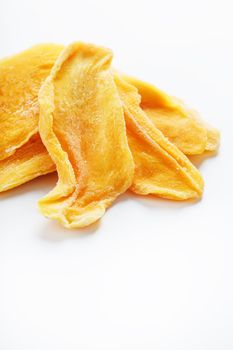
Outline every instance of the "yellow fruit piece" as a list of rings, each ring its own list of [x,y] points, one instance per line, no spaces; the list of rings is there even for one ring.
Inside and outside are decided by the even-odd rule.
[[[8,157],[13,154],[16,150],[27,142],[38,130],[39,109],[38,102],[38,94],[41,84],[48,75],[57,57],[63,48],[59,45],[46,44],[34,46],[30,49],[12,57],[4,59],[0,61],[0,146],[0,160]]]
[[[51,172],[55,171],[55,166],[51,159],[38,134],[36,134],[25,144],[18,149],[17,149],[15,153],[9,157],[5,159],[0,161],[0,192],[5,191],[20,185],[37,177]]]
[[[141,96],[141,107],[147,115],[153,122],[160,131],[185,154],[188,155],[202,154],[205,150],[214,151],[217,149],[219,141],[219,134],[217,130],[208,126],[201,120],[196,111],[190,109],[180,100],[174,97],[168,95],[154,86],[129,76],[123,76],[126,80],[137,88],[139,93]]]
[[[191,117],[192,113],[178,113],[179,108],[184,111],[183,105],[178,99],[172,98],[151,85],[130,77],[123,77],[136,86],[142,97],[140,104],[149,117],[153,120],[153,114],[155,114],[156,124],[174,143],[189,154],[194,154],[199,153],[201,148],[203,137],[202,130],[207,131],[207,141],[204,149],[212,151],[216,149],[219,139],[219,135],[218,131],[210,127],[200,127],[200,121],[196,122],[195,118]],[[32,120],[31,129],[27,123],[27,128],[28,133],[26,139],[31,138],[28,142],[19,148],[14,155],[0,161],[0,192],[15,187],[40,175],[51,172],[54,167],[52,160],[46,153],[40,140],[30,142],[35,139],[29,136],[35,132],[34,127],[38,121],[38,113],[34,113],[30,114],[30,106],[23,105],[28,101],[24,99],[21,105],[21,110],[26,110],[27,108]],[[41,66],[45,69],[50,68],[63,47],[56,45],[39,45],[14,57],[0,61],[0,72],[2,62],[15,61],[21,68],[21,75],[15,75],[15,79],[8,83],[8,87],[9,91],[14,91],[15,86],[21,85],[17,79],[27,82],[27,77],[32,74],[32,64],[36,64],[36,59],[30,62],[30,57],[36,58],[39,62],[36,68],[36,73],[42,73]],[[22,124],[20,129],[24,130],[24,124],[28,122],[27,120],[20,120],[20,114],[16,114],[14,124],[9,125],[8,134],[12,136],[15,131],[15,124]],[[10,111],[13,105],[13,98],[11,99],[5,99],[5,110]],[[1,119],[0,126],[0,130],[3,130],[4,120]],[[55,57],[48,64],[48,58],[52,55]],[[132,149],[137,141],[132,144],[132,140],[134,136],[130,136]],[[140,173],[143,167],[137,167],[136,172]],[[38,78],[36,87],[37,93],[39,88],[39,81]],[[150,161],[148,155],[142,162]],[[0,102],[4,95],[0,93]],[[36,104],[38,109],[38,102],[36,101],[31,106]],[[44,80],[40,74],[41,83]],[[128,135],[133,133],[128,129]],[[144,172],[148,171],[148,164]],[[162,167],[158,163],[157,168]],[[171,182],[173,176],[171,172]],[[21,59],[18,62],[17,57]],[[188,134],[185,130],[189,130]],[[9,66],[5,65],[10,70]],[[7,149],[10,149],[10,144]]]
[[[128,146],[122,105],[112,75],[109,70],[112,59],[112,54],[110,50],[92,45],[81,43],[75,43],[66,48],[56,62],[49,76],[43,85],[39,93],[40,115],[39,130],[43,141],[57,168],[59,180],[55,188],[45,197],[39,201],[40,211],[46,216],[57,220],[66,227],[83,227],[91,224],[103,216],[106,209],[118,195],[126,191],[132,183],[134,168],[133,160]]]
[[[140,107],[140,97],[136,88],[115,74],[115,81],[124,106],[127,133],[129,144],[135,163],[135,174],[133,184],[130,189],[136,193],[145,195],[151,194],[170,199],[181,200],[200,197],[203,191],[203,180],[200,174],[184,154],[163,135],[155,126]]]

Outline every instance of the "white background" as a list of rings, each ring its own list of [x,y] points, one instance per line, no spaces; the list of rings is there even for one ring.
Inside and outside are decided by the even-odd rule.
[[[129,194],[122,196],[107,212],[102,221],[90,229],[67,231],[54,222],[45,219],[38,213],[36,205],[38,199],[48,192],[55,184],[56,176],[52,175],[35,180],[19,188],[0,195],[0,350],[7,350],[123,350],[140,349],[153,350],[233,350],[233,210],[233,167],[232,163],[233,141],[233,2],[225,0],[218,1],[212,0],[96,1],[1,0],[0,21],[0,53],[2,57],[19,51],[40,42],[50,42],[69,43],[76,40],[83,40],[111,47],[115,54],[114,67],[153,83],[166,91],[183,99],[198,110],[206,120],[221,130],[222,140],[218,156],[200,162],[199,167],[206,182],[204,198],[196,203],[179,203],[133,196]]]

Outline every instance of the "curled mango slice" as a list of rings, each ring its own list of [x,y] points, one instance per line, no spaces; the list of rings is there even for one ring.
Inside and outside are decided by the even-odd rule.
[[[112,54],[110,50],[92,45],[81,43],[76,43],[67,47],[62,53],[56,62],[49,76],[43,84],[39,94],[40,114],[39,129],[42,140],[55,164],[58,172],[58,182],[55,188],[45,197],[39,201],[39,209],[45,216],[56,219],[66,227],[84,227],[98,220],[117,196],[127,190],[132,183],[134,170],[134,163],[128,146],[122,105],[111,73],[109,68],[112,60]]]
[[[13,154],[16,150],[27,142],[32,136],[38,132],[39,107],[38,104],[38,92],[42,83],[48,75],[55,61],[62,49],[60,45],[45,44],[35,46],[17,55],[4,59],[0,61],[0,150],[0,160],[8,157]]]
[[[214,151],[217,149],[219,142],[219,132],[215,129],[206,125],[200,118],[197,112],[188,108],[182,101],[174,97],[172,97],[150,84],[144,82],[132,77],[124,76],[124,79],[136,87],[141,97],[141,107],[147,115],[149,117],[159,130],[186,155],[194,155],[203,153],[205,151]]]
[[[5,159],[0,161],[0,192],[8,190],[18,186],[39,176],[55,171],[55,166],[51,159],[38,134],[36,134],[25,144],[18,149],[17,149],[15,153],[9,157]]]
[[[139,194],[151,194],[170,199],[181,200],[200,197],[203,191],[203,180],[199,172],[182,152],[165,137],[160,130],[155,127],[155,126],[147,116],[140,106],[141,99],[135,87],[116,74],[114,74],[115,81],[123,103],[124,107],[127,130],[127,134],[130,148],[135,162],[135,174],[133,183],[131,187],[132,191]]]

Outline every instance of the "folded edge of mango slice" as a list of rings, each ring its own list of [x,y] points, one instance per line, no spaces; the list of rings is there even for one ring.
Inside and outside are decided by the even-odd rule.
[[[112,55],[111,50],[82,43],[75,43],[66,48],[56,62],[49,76],[43,85],[39,93],[40,115],[39,128],[42,139],[51,157],[56,165],[59,179],[55,188],[45,197],[39,201],[39,209],[45,216],[56,219],[66,227],[83,227],[91,224],[102,217],[106,209],[114,200],[119,195],[127,190],[132,183],[134,170],[134,164],[127,140],[122,105],[110,69]]]
[[[213,128],[203,121],[202,120],[196,111],[190,109],[178,98],[170,96],[156,87],[150,84],[130,76],[124,75],[125,80],[136,87],[141,97],[141,107],[147,115],[160,131],[186,155],[194,155],[201,154],[205,151],[216,151],[219,145],[219,141],[220,135],[217,129]]]
[[[5,159],[0,161],[0,192],[6,191],[29,181],[39,176],[54,172],[56,168],[46,149],[41,140],[39,134],[36,134],[26,143],[18,149],[17,149],[15,153],[9,157]]]
[[[115,75],[115,81],[119,91],[124,106],[128,140],[135,164],[135,175],[131,190],[136,193],[145,195],[151,194],[170,199],[181,200],[200,197],[202,195],[204,184],[203,180],[199,172],[182,152],[165,137],[155,126],[147,116],[140,106],[141,99],[135,87],[116,74]]]

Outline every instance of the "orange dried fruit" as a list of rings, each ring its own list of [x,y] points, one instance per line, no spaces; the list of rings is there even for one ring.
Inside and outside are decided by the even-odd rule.
[[[124,76],[124,79],[136,87],[141,97],[141,102],[140,106],[160,131],[185,154],[190,155],[200,154],[207,150],[210,151],[214,151],[217,149],[219,142],[219,132],[206,124],[201,120],[197,112],[188,108],[181,100],[170,96],[156,87],[150,84],[129,76]]]
[[[8,190],[18,186],[35,178],[41,175],[47,174],[56,170],[55,166],[42,142],[38,134],[36,134],[25,144],[18,149],[17,149],[15,153],[9,157],[5,159],[0,161],[0,192]]]
[[[165,137],[159,129],[157,129],[140,106],[141,99],[136,88],[115,73],[115,81],[123,103],[129,144],[135,163],[135,175],[131,190],[136,193],[145,195],[151,194],[170,199],[181,200],[200,197],[202,195],[204,183],[202,178],[199,172],[182,152]]]
[[[38,104],[38,94],[41,84],[48,75],[58,55],[62,51],[62,46],[50,44],[41,44],[33,47],[17,55],[0,60],[0,132],[1,136],[0,141],[0,160],[8,157],[13,154],[16,150],[27,142],[32,136],[38,132],[39,107]]]
[[[41,92],[41,105],[44,114],[41,118],[44,133],[43,140],[59,170],[59,182],[55,189],[44,199],[40,201],[41,210],[48,216],[56,218],[68,227],[79,227],[84,226],[102,216],[105,209],[118,194],[123,192],[126,185],[121,187],[115,178],[108,179],[105,171],[120,173],[126,168],[130,179],[130,162],[125,153],[122,159],[127,158],[125,168],[114,164],[103,165],[99,160],[106,152],[106,159],[110,158],[115,146],[121,149],[125,144],[122,128],[117,141],[116,130],[121,120],[119,116],[115,119],[115,115],[119,114],[119,99],[109,71],[110,59],[105,62],[104,49],[79,43],[69,47],[58,60]],[[120,77],[114,76],[124,108],[128,139],[136,166],[134,178],[131,190],[140,194],[152,194],[171,199],[187,199],[201,196],[203,189],[203,181],[199,173],[177,147],[187,154],[199,154],[206,150],[215,151],[219,141],[219,132],[203,123],[193,111],[189,110],[181,101],[162,92],[155,87],[131,77]],[[0,156],[0,192],[15,187],[40,175],[53,171],[55,166],[42,143],[38,134],[38,106],[37,95],[41,84],[50,71],[54,61],[63,48],[58,45],[38,45],[22,54],[0,61],[0,81],[4,89],[0,88],[0,107],[3,107],[0,122],[0,130],[4,136],[0,141]],[[94,157],[91,153],[91,139],[96,129],[97,141],[92,142],[98,151],[97,161],[92,164]],[[114,179],[111,191],[104,192],[100,187]],[[11,62],[13,70],[22,69],[10,80],[6,72],[11,73]],[[115,126],[113,140],[110,139],[110,124]],[[100,167],[103,167],[103,178],[97,176],[95,185],[94,174],[101,174]],[[109,133],[108,149],[105,138],[101,136]],[[6,132],[7,110],[9,115],[8,126],[8,136]],[[107,123],[111,107],[115,111]],[[103,109],[106,120],[99,118]],[[102,75],[107,75],[106,81],[102,82]],[[14,93],[16,97],[16,109],[14,109]],[[84,119],[88,110],[91,117]],[[95,202],[95,191],[99,193]],[[88,139],[90,144],[89,149],[86,145]],[[104,125],[105,130],[103,134],[101,129]],[[93,56],[91,61],[91,46]],[[7,89],[13,92],[7,94]],[[158,128],[165,134],[165,138]],[[22,100],[18,98],[22,94]],[[166,137],[175,144],[169,142]]]
[[[112,54],[110,50],[85,43],[76,43],[67,47],[59,57],[39,93],[40,113],[39,131],[45,145],[57,168],[59,180],[55,188],[45,197],[39,201],[39,209],[45,216],[56,219],[66,227],[84,227],[101,218],[106,210],[118,195],[126,191],[132,183],[134,168],[133,160],[128,146],[122,105],[111,73],[109,68],[112,60]]]

